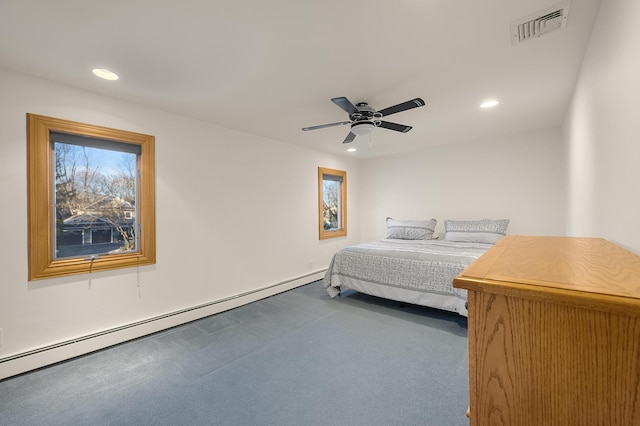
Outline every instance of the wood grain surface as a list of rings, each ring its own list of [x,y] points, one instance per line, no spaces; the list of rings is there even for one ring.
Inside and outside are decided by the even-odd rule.
[[[639,257],[604,240],[544,237],[507,237],[456,278],[454,286],[469,289],[469,335],[470,425],[640,425],[640,276]]]

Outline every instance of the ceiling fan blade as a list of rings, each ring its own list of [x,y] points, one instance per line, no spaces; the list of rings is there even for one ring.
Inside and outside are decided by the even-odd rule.
[[[347,136],[343,142],[343,144],[350,143],[355,139],[356,135],[352,132],[350,132]]]
[[[412,129],[412,126],[409,126],[390,122],[384,121],[380,121],[379,127],[400,132],[405,133]]]
[[[415,99],[401,103],[397,105],[386,108],[378,111],[382,116],[386,116],[414,108],[424,106],[425,102],[420,98],[415,98]]]
[[[303,131],[315,130],[318,129],[336,126],[341,125],[349,124],[352,122],[348,121],[341,121],[343,122],[338,122],[326,124],[307,127],[302,128]]]
[[[330,100],[349,114],[349,116],[350,116],[355,113],[359,113],[359,111],[353,103],[352,103],[345,97],[335,97],[337,98],[333,98]]]

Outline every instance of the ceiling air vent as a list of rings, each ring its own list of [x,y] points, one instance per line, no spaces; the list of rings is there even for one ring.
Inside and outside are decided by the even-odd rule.
[[[511,40],[513,45],[518,44],[526,40],[540,37],[545,34],[565,27],[569,8],[569,4],[565,3],[542,11],[511,23]]]

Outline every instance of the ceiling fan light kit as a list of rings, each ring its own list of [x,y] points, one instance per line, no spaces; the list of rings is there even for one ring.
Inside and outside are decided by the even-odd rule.
[[[417,98],[377,111],[371,107],[365,102],[354,104],[345,97],[337,97],[330,100],[349,114],[349,121],[344,121],[302,128],[303,131],[315,130],[317,129],[349,124],[351,125],[351,130],[343,142],[344,143],[350,143],[358,136],[370,135],[376,127],[381,127],[386,129],[405,133],[413,128],[409,126],[380,120],[380,118],[393,114],[426,105],[422,98]]]
[[[351,132],[355,134],[357,136],[362,136],[369,135],[373,130],[376,126],[371,122],[357,122],[351,125]]]

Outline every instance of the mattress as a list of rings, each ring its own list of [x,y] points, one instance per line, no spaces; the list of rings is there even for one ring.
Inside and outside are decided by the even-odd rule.
[[[384,239],[344,248],[335,254],[324,277],[324,284],[330,297],[336,297],[343,289],[351,289],[380,297],[452,311],[466,316],[466,290],[454,288],[451,283],[455,277],[493,245],[492,244],[430,240],[406,240]]]

